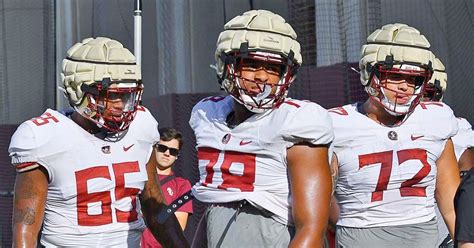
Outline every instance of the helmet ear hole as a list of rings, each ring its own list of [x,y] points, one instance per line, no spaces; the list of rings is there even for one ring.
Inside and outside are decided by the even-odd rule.
[[[434,101],[441,101],[443,97],[445,91],[447,87],[447,74],[445,70],[445,67],[441,61],[437,58],[434,60],[433,67],[434,71],[432,76],[428,84],[429,84],[431,88],[432,86],[434,93],[430,96],[425,97],[429,100]]]

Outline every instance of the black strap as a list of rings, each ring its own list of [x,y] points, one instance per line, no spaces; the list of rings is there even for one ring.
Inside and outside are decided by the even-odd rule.
[[[163,178],[164,179],[159,180],[160,182],[160,184],[161,186],[172,180],[176,178],[176,176],[174,175],[169,175]]]
[[[439,248],[449,248],[454,246],[453,244],[453,240],[452,240],[450,235],[448,234],[447,236],[439,246]]]
[[[190,190],[175,200],[171,203],[164,209],[160,212],[157,218],[158,222],[161,224],[165,223],[165,222],[169,217],[169,216],[175,212],[182,206],[194,198],[193,193],[192,195],[192,190]]]
[[[216,248],[221,248],[223,242],[225,238],[232,223],[235,222],[236,219],[238,214],[239,214],[241,209],[247,202],[246,200],[243,200],[239,202],[239,205],[235,212],[229,220],[225,228],[223,233],[220,238],[216,246]]]

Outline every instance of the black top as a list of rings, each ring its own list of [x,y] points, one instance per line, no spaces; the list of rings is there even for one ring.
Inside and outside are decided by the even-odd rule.
[[[456,215],[455,228],[455,248],[458,242],[474,242],[474,167],[467,174],[462,181],[457,191],[454,202],[455,206]]]

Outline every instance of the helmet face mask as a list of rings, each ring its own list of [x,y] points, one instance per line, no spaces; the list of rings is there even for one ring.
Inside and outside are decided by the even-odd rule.
[[[127,130],[134,118],[139,104],[140,103],[143,87],[140,82],[111,82],[109,83],[98,83],[93,86],[96,90],[85,91],[84,101],[86,102],[85,108],[83,108],[83,116],[92,121],[109,132],[121,132]],[[109,86],[102,87],[105,85],[111,85]]]
[[[377,102],[390,114],[394,116],[408,115],[413,112],[424,96],[426,87],[433,74],[433,63],[435,59],[434,55],[430,50],[430,43],[418,30],[405,24],[397,23],[384,25],[382,28],[376,30],[367,37],[367,43],[362,46],[361,57],[359,64],[361,85],[365,86],[365,91],[369,94],[369,98]]]
[[[63,66],[61,76],[65,94],[68,99],[70,104],[80,115],[96,124],[100,128],[109,133],[117,133],[127,130],[134,118],[140,102],[143,88],[140,68],[136,63],[135,56],[118,41],[103,37],[85,39],[81,42],[77,43],[67,51],[67,56],[63,61]]]
[[[371,74],[369,78],[368,92],[372,98],[382,105],[387,112],[393,115],[398,116],[411,113],[421,100],[425,93],[425,87],[431,76],[431,71],[427,68],[423,68],[419,66],[408,64],[394,65],[396,66],[381,64],[380,63],[373,66]],[[413,88],[413,92],[402,92],[392,88],[394,86],[389,87],[388,84],[394,85],[406,83],[409,88]]]
[[[295,78],[296,72],[302,62],[300,50],[300,44],[296,41],[297,36],[292,27],[281,16],[265,10],[252,10],[235,17],[226,24],[217,41],[217,47],[215,53],[217,77],[221,87],[239,103],[243,105],[250,111],[256,113],[262,113],[268,110],[276,108],[284,101],[289,87]],[[277,75],[277,80],[267,81],[247,76],[253,72],[255,76],[263,71],[274,80]]]
[[[284,100],[287,94],[287,91],[293,80],[293,76],[296,68],[292,63],[288,63],[288,59],[278,54],[258,51],[245,53],[242,57],[241,53],[234,53],[223,55],[228,57],[226,60],[232,62],[225,65],[225,69],[221,81],[224,89],[238,102],[243,105],[249,110],[256,113],[260,113],[270,109],[277,108]],[[259,70],[263,70],[267,74],[268,80],[262,80],[256,79],[255,75]],[[250,78],[245,75],[251,73],[254,77]]]

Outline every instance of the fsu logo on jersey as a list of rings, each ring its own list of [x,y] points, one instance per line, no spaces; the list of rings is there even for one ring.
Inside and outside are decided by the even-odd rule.
[[[110,154],[110,146],[106,145],[108,146],[103,146],[101,149],[104,154]]]
[[[388,134],[388,138],[391,140],[398,140],[398,134],[394,131],[389,131]]]
[[[231,135],[232,134],[228,133],[227,134],[223,136],[222,141],[223,144],[227,144],[229,141],[231,137]]]

